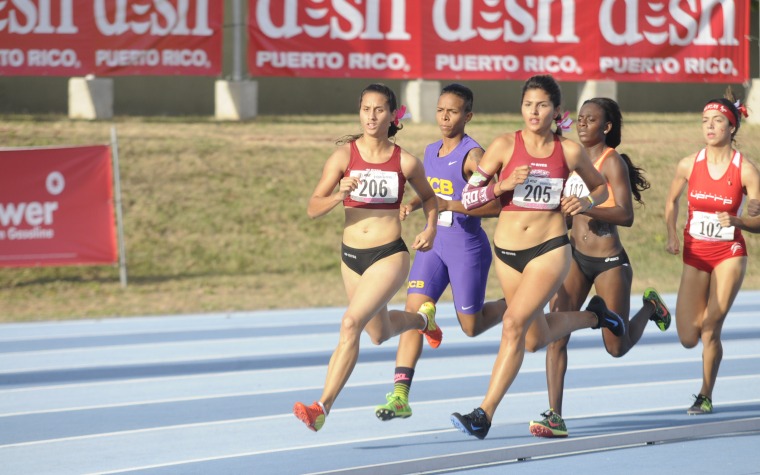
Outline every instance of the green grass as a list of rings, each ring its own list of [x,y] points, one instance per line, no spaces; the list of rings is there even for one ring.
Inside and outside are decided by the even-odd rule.
[[[209,118],[120,118],[113,123],[118,131],[129,283],[125,290],[120,287],[117,267],[0,268],[0,321],[10,321],[232,311],[346,305],[339,269],[339,249],[343,217],[340,208],[317,220],[309,220],[304,210],[336,138],[360,131],[356,115],[336,116],[263,116],[247,123],[219,123]],[[653,187],[643,195],[647,205],[637,209],[634,227],[620,230],[635,271],[634,293],[652,284],[663,292],[677,291],[682,261],[664,251],[666,233],[663,221],[664,201],[677,160],[702,146],[699,114],[628,114],[621,149],[646,170]],[[75,145],[109,142],[111,123],[72,121],[60,116],[5,116],[0,123],[2,146]],[[468,132],[486,147],[497,134],[519,128],[522,120],[516,115],[476,115]],[[397,143],[421,158],[425,145],[439,137],[434,124],[405,124]],[[760,126],[744,125],[739,134],[739,145],[748,157],[760,157]],[[760,289],[760,274],[754,270],[760,259],[760,243],[757,236],[746,235],[751,259],[744,289]],[[419,212],[405,223],[404,236],[408,244],[422,227],[422,219]],[[502,297],[494,272],[487,291],[489,299]],[[394,302],[404,302],[405,290],[399,291]],[[485,228],[491,234],[495,220],[487,220]]]

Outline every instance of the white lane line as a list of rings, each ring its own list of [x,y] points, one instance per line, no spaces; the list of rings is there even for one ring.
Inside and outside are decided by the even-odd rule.
[[[307,386],[256,391],[245,391],[174,398],[145,399],[119,403],[65,407],[54,409],[48,409],[16,412],[10,413],[0,413],[0,418],[33,415],[127,407],[136,406],[220,399],[231,397],[248,397],[277,394],[285,392],[314,391],[322,389],[322,386]],[[594,365],[570,365],[567,370],[602,369],[624,367],[649,366],[659,361],[644,361],[642,362],[618,362]],[[416,379],[417,382],[428,382],[441,381],[460,378],[459,374],[445,376],[421,377]],[[357,383],[348,383],[345,388],[356,388],[373,386],[387,383],[387,379]],[[611,385],[598,387],[608,389],[612,388],[637,386],[642,387],[651,384],[659,385],[663,382],[656,382],[617,386]],[[752,355],[726,357],[723,361],[732,360],[755,359],[760,358],[760,354]],[[668,364],[691,362],[701,362],[701,358],[684,358],[677,360],[669,360]],[[520,374],[531,373],[542,373],[546,371],[541,368],[521,370]],[[468,373],[467,377],[487,377],[492,373],[488,372]],[[759,377],[757,375],[741,375],[724,378],[726,379],[749,378]],[[132,380],[130,381],[119,381],[120,384],[132,385],[141,380]],[[679,381],[693,382],[698,380],[672,380],[665,382],[669,384]],[[438,401],[424,401],[416,403],[416,405],[424,405]],[[0,395],[12,391],[0,391]],[[543,390],[534,394],[545,394]],[[238,372],[229,374],[239,376]],[[103,383],[109,386],[114,384]],[[529,394],[527,393],[514,393],[518,394]]]
[[[125,368],[133,366],[170,363],[176,363],[206,361],[210,362],[240,358],[246,358],[268,356],[274,357],[279,356],[291,356],[323,351],[318,349],[291,349],[286,352],[276,353],[269,351],[253,352],[249,350],[206,356],[201,355],[192,357],[188,356],[170,357],[164,356],[159,359],[136,359],[110,365],[94,363],[69,364],[64,366],[37,366],[30,368],[19,368],[7,370],[0,370],[0,375],[5,374],[29,373],[74,370],[80,369]],[[131,345],[115,347],[104,347],[98,349],[101,351],[110,350],[137,350],[148,352],[153,347],[165,350],[174,344],[168,343],[140,345]],[[52,356],[61,356],[59,351],[50,350],[41,352],[17,353],[13,354],[14,358],[21,360],[25,357],[36,356],[44,356],[48,353]],[[64,350],[67,353],[84,353],[91,349]],[[248,339],[243,339],[236,343],[245,341],[249,347],[257,346]],[[5,359],[6,354],[0,354],[0,360]],[[191,342],[196,345],[202,342]],[[181,343],[190,346],[187,342]]]
[[[304,450],[380,441],[402,439],[419,436],[440,434],[459,431],[453,428],[449,429],[424,431],[413,433],[379,437],[357,439],[319,444],[301,445],[297,447],[292,447],[259,451],[251,451],[225,455],[182,460],[180,461],[131,467],[108,471],[91,472],[85,475],[109,475],[141,470],[146,470],[230,459],[284,452]],[[625,411],[583,415],[567,418],[569,420],[595,418],[636,414],[649,414],[674,410],[682,408],[682,405],[664,408],[657,408],[645,411]],[[612,433],[601,435],[581,437],[572,440],[594,440],[618,436],[622,433]],[[638,434],[651,433],[664,430],[661,428],[656,428],[637,431],[625,432],[623,434],[633,433]],[[471,454],[494,452],[502,449],[491,448],[478,451],[469,451],[464,453]],[[740,401],[728,402],[725,406],[737,404],[756,403],[760,400]],[[525,444],[509,448],[516,449],[535,446],[537,444]],[[435,456],[416,460],[434,459],[439,456]],[[378,464],[366,467],[380,467],[385,464]],[[688,430],[694,426],[683,426]],[[723,425],[730,421],[723,421]],[[332,473],[330,472],[318,472],[322,473]]]
[[[0,449],[14,447],[21,447],[91,439],[165,431],[169,430],[216,426],[248,422],[255,422],[288,418],[292,417],[292,413],[263,416],[184,424],[169,425],[157,427],[74,436],[60,438],[39,440],[0,445]],[[639,389],[645,387],[669,386],[683,384],[693,384],[702,380],[698,379],[687,379],[648,383],[636,383],[566,389],[565,393],[595,392],[620,389]],[[482,399],[481,395],[472,397],[450,398],[417,402],[416,406],[440,404],[447,404]],[[620,415],[637,413],[641,411],[630,410],[628,411],[601,413],[590,413],[583,415],[565,418],[567,421],[583,417],[592,417],[604,415]],[[526,392],[517,392],[507,395],[511,398],[542,396],[546,394],[546,390]],[[366,406],[335,409],[330,413],[340,413],[361,411],[366,412],[374,406]],[[721,381],[733,381],[751,379],[760,379],[760,375],[749,375],[747,376],[723,377]],[[645,412],[675,410],[683,407],[682,405],[657,407]],[[720,406],[738,404],[746,402],[760,402],[760,399],[745,401],[728,401]],[[285,449],[272,449],[276,452],[287,450],[295,450],[295,447]],[[266,450],[259,453],[268,453]]]
[[[199,458],[180,461],[126,468],[109,471],[101,471],[84,474],[85,475],[108,475],[122,473],[139,470],[144,470],[183,465],[190,463],[198,463],[253,456],[269,453],[291,450],[303,450],[359,443],[375,442],[379,441],[401,439],[420,436],[421,435],[432,435],[457,431],[459,430],[453,428],[451,429],[424,431],[408,434],[388,436],[357,439],[350,441],[305,445],[300,446],[296,449],[283,449],[279,450],[243,452],[229,455]]]
[[[128,337],[146,335],[163,335],[196,333],[200,334],[210,331],[226,331],[268,329],[274,329],[281,328],[286,330],[307,325],[329,325],[334,324],[338,329],[340,320],[335,318],[328,320],[315,320],[273,323],[267,322],[260,323],[238,319],[235,325],[219,325],[191,327],[175,327],[155,329],[142,329],[138,328],[124,329],[96,329],[101,331],[70,333],[62,333],[33,334],[15,337],[6,336],[0,337],[0,343],[67,340],[86,338],[101,338]],[[89,323],[96,327],[101,323]],[[7,324],[3,324],[3,328],[7,330]],[[452,316],[452,322],[457,321]],[[165,317],[155,317],[160,319]],[[123,322],[127,324],[133,322]]]
[[[551,444],[538,442],[513,446],[463,452],[342,468],[319,472],[312,472],[305,475],[350,474],[355,475],[383,473],[391,475],[413,473],[446,473],[465,470],[495,464],[503,464],[525,460],[564,457],[572,455],[606,451],[625,448],[642,447],[650,444],[692,440],[702,438],[723,436],[727,434],[756,434],[760,429],[760,418],[754,417],[740,420],[709,422],[620,432],[558,440]]]
[[[6,334],[16,326],[21,326],[25,329],[33,329],[35,325],[50,327],[54,325],[56,329],[65,329],[72,326],[92,326],[93,332],[82,331],[77,333],[33,333],[20,336],[0,336],[0,343],[17,342],[48,341],[88,338],[97,338],[126,337],[144,335],[164,335],[194,333],[202,333],[208,331],[225,331],[267,329],[292,329],[307,325],[339,325],[339,316],[327,318],[315,316],[313,311],[302,315],[287,316],[287,312],[282,312],[289,318],[298,318],[299,320],[289,322],[280,320],[274,323],[270,320],[256,323],[257,316],[228,314],[205,317],[209,320],[208,324],[186,327],[166,326],[166,317],[161,316],[149,317],[160,323],[160,329],[151,324],[142,329],[139,325],[146,317],[133,317],[105,323],[100,320],[90,320],[70,322],[41,323],[1,324]],[[736,323],[736,319],[752,319],[749,324],[742,322],[741,327],[758,328],[755,318],[758,312],[732,310],[727,317],[728,324]],[[441,316],[441,322],[454,327],[459,327],[452,308],[451,315],[445,314]],[[734,302],[734,307],[752,305],[753,301]],[[113,323],[117,323],[119,328],[107,328]],[[169,319],[181,319],[181,316],[173,316]],[[638,308],[633,304],[632,309]],[[330,334],[337,334],[331,330]],[[641,301],[636,301],[637,306]]]

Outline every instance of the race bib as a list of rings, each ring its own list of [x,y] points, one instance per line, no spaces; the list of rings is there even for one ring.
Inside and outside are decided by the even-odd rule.
[[[438,214],[438,225],[440,226],[451,227],[453,224],[453,211],[443,211]],[[451,200],[450,196],[439,194],[437,194],[438,197],[445,200]]]
[[[692,218],[689,224],[689,234],[696,239],[708,241],[732,241],[734,238],[734,226],[726,227],[721,226],[718,219],[717,214],[713,213],[694,211],[692,214]]]
[[[576,196],[577,198],[581,198],[589,195],[590,192],[582,178],[576,174],[572,174],[568,179],[565,184],[563,196],[567,197]]]
[[[554,209],[559,206],[561,196],[563,189],[563,178],[529,177],[526,181],[515,188],[512,201],[514,205],[525,208],[544,210]]]
[[[392,171],[370,170],[351,170],[350,177],[359,177],[359,185],[350,195],[354,201],[366,203],[394,203],[398,201],[398,173]]]

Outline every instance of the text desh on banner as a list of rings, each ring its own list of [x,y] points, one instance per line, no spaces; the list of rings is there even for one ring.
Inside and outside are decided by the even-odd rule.
[[[616,0],[561,0],[536,2],[528,0],[369,0],[362,2],[291,0],[287,1],[259,0],[249,10],[249,68],[253,76],[297,75],[311,77],[349,77],[353,71],[375,70],[384,78],[403,78],[519,79],[531,74],[553,74],[560,80],[609,79],[627,81],[709,82],[740,81],[749,78],[749,0],[700,0],[672,2],[640,2]],[[404,64],[386,61],[350,62],[347,55],[354,51],[403,52],[406,60]]]
[[[100,76],[137,74],[146,75],[182,74],[187,75],[218,75],[221,71],[223,1],[208,0],[0,0],[0,75],[52,75],[65,76],[95,74]]]

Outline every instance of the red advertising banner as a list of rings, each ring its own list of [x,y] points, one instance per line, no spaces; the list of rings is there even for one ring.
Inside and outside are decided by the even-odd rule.
[[[101,76],[132,75],[186,75],[217,76],[222,71],[222,38],[223,2],[215,0],[13,0],[0,2],[0,76],[83,76],[89,74]]]
[[[416,0],[368,0],[361,2],[306,0],[250,0],[249,5],[249,66],[251,74],[257,76],[279,76],[369,78],[418,78],[423,76],[420,61],[421,11],[428,2]]]
[[[681,0],[641,2],[632,0],[367,0],[359,4],[336,0],[251,0],[249,11],[249,70],[255,76],[353,77],[492,80],[523,79],[536,74],[551,74],[559,80],[582,81],[590,79],[658,82],[742,82],[749,79],[749,0]]]
[[[95,146],[56,148],[0,149],[0,261],[0,266],[10,267],[20,266],[112,264],[117,260],[113,198],[112,164],[109,146]]]

